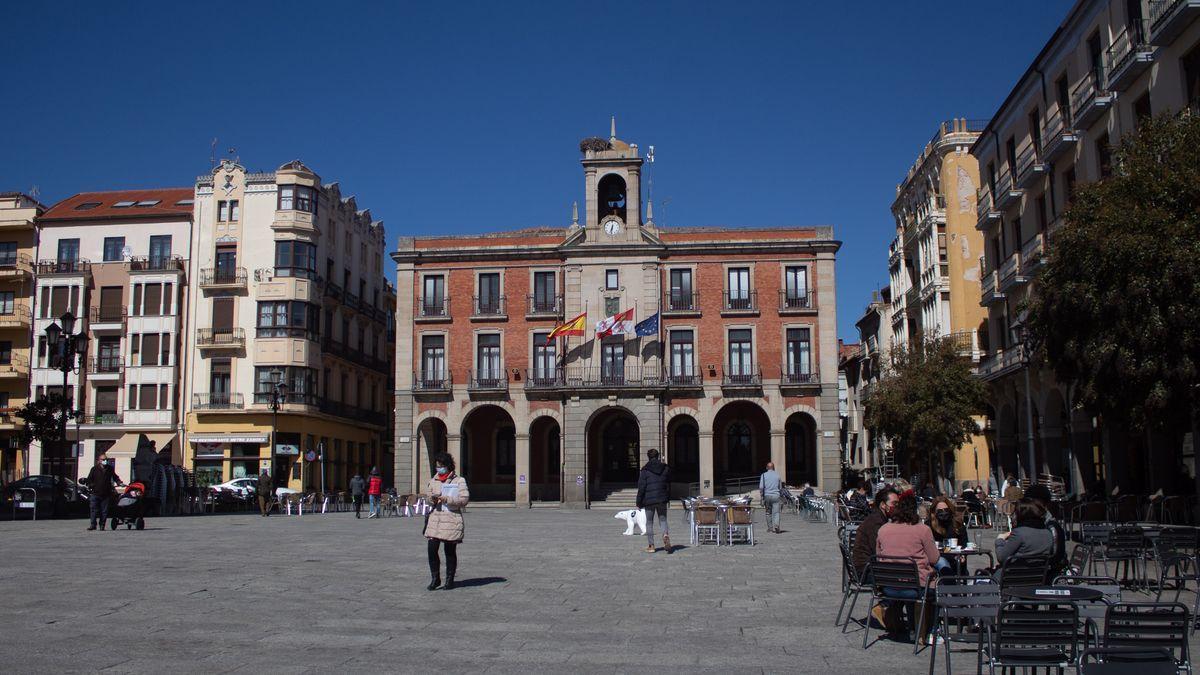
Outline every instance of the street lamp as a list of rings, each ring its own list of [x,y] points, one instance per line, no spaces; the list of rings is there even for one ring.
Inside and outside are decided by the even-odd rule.
[[[277,472],[277,418],[279,409],[286,400],[288,387],[283,378],[283,372],[279,370],[272,371],[273,387],[269,393],[270,399],[270,406],[272,413],[271,450],[270,454],[273,480]]]
[[[60,438],[63,445],[63,461],[67,454],[66,427],[72,401],[67,397],[68,375],[76,369],[76,356],[81,361],[86,354],[88,346],[88,335],[82,330],[75,334],[76,318],[72,312],[68,311],[58,318],[61,324],[53,322],[44,329],[48,350],[58,358],[57,368],[62,372],[62,413],[60,419]],[[61,470],[61,463],[57,462],[52,464],[52,475],[59,475],[54,469]]]
[[[1019,349],[1020,361],[1024,372],[1026,407],[1027,434],[1027,456],[1030,483],[1036,482],[1035,450],[1034,445],[1030,374],[1030,360],[1028,350],[1028,332],[1026,327],[1019,321],[1012,324],[1010,328],[1013,342]]]

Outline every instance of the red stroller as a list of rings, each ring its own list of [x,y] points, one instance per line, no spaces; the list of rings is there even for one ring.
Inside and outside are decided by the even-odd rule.
[[[111,529],[116,530],[119,524],[124,524],[128,530],[134,528],[141,530],[145,527],[144,515],[145,511],[145,484],[139,481],[133,481],[126,486],[111,508]]]

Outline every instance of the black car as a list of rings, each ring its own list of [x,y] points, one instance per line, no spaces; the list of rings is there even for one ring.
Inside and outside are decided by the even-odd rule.
[[[82,516],[88,515],[88,500],[90,493],[87,487],[65,477],[45,475],[34,475],[9,483],[3,487],[3,503],[1,508],[4,517],[12,517],[18,502],[28,502],[34,495],[30,492],[30,488],[36,491],[36,514],[38,518]],[[32,518],[31,509],[18,508],[16,518]]]

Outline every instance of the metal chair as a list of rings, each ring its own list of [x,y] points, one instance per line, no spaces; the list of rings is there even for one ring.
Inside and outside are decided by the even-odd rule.
[[[695,544],[699,545],[708,543],[720,545],[722,525],[720,515],[716,506],[710,505],[699,505],[694,508],[695,520]]]
[[[1071,604],[1049,603],[1034,603],[1022,600],[1006,603],[1000,608],[993,639],[986,649],[989,673],[994,673],[996,668],[1073,668],[1077,658],[1079,641],[1077,611]]]
[[[1094,575],[1097,564],[1105,562],[1105,547],[1109,534],[1114,526],[1108,522],[1082,522],[1080,528],[1080,544],[1088,549],[1088,569],[1086,574]]]
[[[1188,645],[1190,616],[1187,607],[1180,603],[1128,603],[1109,607],[1106,616],[1104,634],[1104,647],[1159,648],[1169,650],[1178,669],[1191,673]]]
[[[1165,649],[1154,648],[1120,647],[1102,648],[1085,649],[1080,659],[1079,675],[1176,675],[1178,670],[1171,652]]]
[[[1115,562],[1117,571],[1125,570],[1120,579],[1134,583],[1134,587],[1142,587],[1145,578],[1142,574],[1142,569],[1145,565],[1146,541],[1145,532],[1141,526],[1119,525],[1111,530],[1104,546],[1104,558],[1105,576],[1116,576],[1109,573],[1109,562]]]
[[[1049,574],[1049,559],[1041,556],[1034,557],[1015,557],[1009,558],[1001,565],[999,573],[999,581],[1002,591],[1012,587],[1031,586],[1039,586],[1047,583]]]
[[[1110,577],[1059,576],[1054,580],[1053,585],[1062,586],[1088,588],[1096,590],[1104,594],[1101,599],[1093,601],[1078,601],[1074,603],[1078,611],[1079,616],[1085,623],[1084,645],[1088,644],[1089,640],[1096,647],[1100,647],[1100,624],[1105,618],[1109,606],[1120,603],[1122,599],[1122,590],[1119,583]]]
[[[952,673],[951,656],[951,643],[955,641],[976,643],[977,669],[981,668],[985,633],[989,643],[1001,603],[1000,585],[987,577],[942,577],[935,588],[937,613],[931,637],[940,635],[945,641],[946,674]],[[974,635],[951,632],[951,620],[972,622],[978,631]],[[934,670],[938,640],[931,638],[930,673]]]
[[[922,584],[916,563],[909,559],[902,559],[873,556],[864,571],[863,578],[870,578],[871,598],[867,612],[868,620],[864,629],[863,648],[867,649],[869,642],[870,622],[869,618],[876,604],[883,602],[905,604],[912,606],[918,633],[924,623],[926,601],[933,577],[926,584]],[[897,592],[916,595],[912,598],[897,597]],[[914,655],[920,649],[920,640],[916,639],[914,646]],[[893,593],[888,593],[889,588]]]
[[[725,512],[726,526],[726,543],[731,545],[737,542],[747,543],[754,545],[754,533],[753,510],[750,506],[728,506]]]
[[[1090,549],[1082,544],[1076,544],[1070,555],[1066,572],[1071,576],[1081,576],[1085,574],[1089,559]]]
[[[844,545],[838,545],[842,562],[842,587],[843,597],[835,621],[835,625],[840,625],[844,634],[851,619],[858,595],[871,592],[871,586],[864,581],[852,564],[850,552]],[[850,603],[849,610],[845,612],[845,621],[842,618],[848,599]],[[871,618],[869,614],[867,619],[868,623]]]

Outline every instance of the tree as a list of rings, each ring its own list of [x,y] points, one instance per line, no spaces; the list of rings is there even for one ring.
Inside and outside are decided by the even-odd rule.
[[[71,410],[68,402],[61,393],[50,393],[20,407],[14,414],[24,420],[25,424],[19,431],[19,441],[27,447],[33,440],[43,444],[57,442],[63,440],[62,432],[63,420],[62,412],[65,404],[67,405],[67,420],[78,417],[77,411]]]
[[[971,362],[951,338],[933,338],[891,350],[891,363],[864,402],[867,425],[891,439],[894,445],[915,460],[922,451],[930,477],[936,471],[941,475],[947,475],[941,458],[971,439],[979,430],[975,417],[984,413],[988,389],[974,374]]]
[[[1114,157],[1112,176],[1079,189],[1065,215],[1065,224],[1055,233],[1028,303],[1026,323],[1034,356],[1047,362],[1060,381],[1074,385],[1077,403],[1134,432],[1167,433],[1177,441],[1190,424],[1200,363],[1200,117],[1162,116],[1140,121],[1138,131],[1126,137]]]

